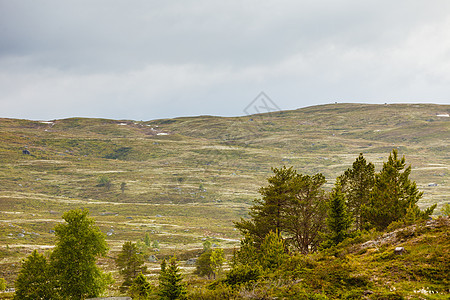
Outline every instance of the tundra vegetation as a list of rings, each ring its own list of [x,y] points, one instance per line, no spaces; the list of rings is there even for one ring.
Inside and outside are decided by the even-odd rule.
[[[448,214],[448,118],[438,117],[437,113],[449,111],[446,105],[370,105],[336,104],[249,117],[231,118],[201,117],[143,122],[76,118],[43,123],[36,121],[0,119],[0,277],[5,278],[7,290],[1,297],[13,297],[12,289],[28,260],[39,261],[38,254],[45,258],[49,269],[59,237],[56,225],[68,223],[62,217],[68,210],[89,211],[109,250],[95,255],[95,264],[101,272],[96,287],[106,296],[132,294],[136,297],[160,298],[161,260],[169,261],[175,255],[186,297],[207,299],[240,298],[411,298],[445,298],[448,294],[448,219],[437,216]],[[126,242],[136,245],[140,257],[144,260],[142,274],[134,272],[125,288],[119,289],[126,280],[116,262]],[[223,248],[223,264],[218,268],[209,259],[203,260],[212,272],[201,275],[193,274],[205,252],[220,254]],[[433,220],[423,221],[436,203]],[[405,251],[395,252],[395,247],[403,247]]]

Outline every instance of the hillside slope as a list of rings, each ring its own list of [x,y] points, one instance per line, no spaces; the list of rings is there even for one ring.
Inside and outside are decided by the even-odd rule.
[[[15,269],[11,267],[33,248],[46,248],[54,242],[51,230],[65,210],[76,208],[89,208],[102,230],[111,233],[107,239],[113,251],[117,251],[124,240],[138,240],[148,232],[152,240],[159,240],[161,254],[202,247],[202,239],[206,238],[225,247],[233,247],[240,236],[233,228],[233,221],[246,216],[249,207],[273,167],[292,166],[301,173],[310,174],[322,172],[328,180],[327,188],[331,187],[336,177],[349,167],[361,151],[379,169],[393,148],[397,148],[413,168],[411,177],[425,193],[419,205],[423,207],[438,203],[437,212],[449,196],[450,134],[450,105],[413,104],[379,105],[353,104],[332,104],[266,114],[231,118],[205,116],[147,121],[115,120],[79,118],[45,121],[0,119],[0,241],[2,253],[0,264],[13,273],[6,275],[0,272],[0,277],[14,278]]]
[[[16,191],[84,199],[162,203],[172,202],[176,203],[209,202],[216,200],[236,202],[247,202],[253,198],[264,177],[270,172],[270,167],[292,165],[301,172],[308,173],[323,172],[331,185],[336,176],[346,169],[361,151],[379,167],[393,148],[398,148],[400,154],[405,155],[414,168],[412,176],[427,193],[425,201],[440,202],[449,191],[446,186],[448,176],[450,118],[437,116],[449,113],[450,105],[385,105],[334,104],[246,117],[229,118],[213,117],[180,118],[145,122],[77,118],[42,122],[35,121],[4,119],[0,120],[0,176],[2,182],[1,191]],[[112,187],[107,191],[96,188],[98,177],[105,174],[111,179]],[[121,193],[119,185],[126,182],[126,193]],[[26,147],[31,155],[21,154]],[[436,183],[437,187],[429,188],[428,183]],[[200,184],[207,192],[200,192]]]

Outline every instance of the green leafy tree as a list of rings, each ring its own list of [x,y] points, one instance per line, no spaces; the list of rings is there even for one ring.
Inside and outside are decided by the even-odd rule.
[[[137,299],[141,300],[150,299],[151,294],[153,289],[150,283],[148,282],[146,277],[141,273],[139,273],[133,280],[132,284],[129,290],[129,294],[133,299]]]
[[[171,257],[168,267],[164,259],[161,265],[161,272],[159,278],[159,295],[162,299],[166,300],[185,299],[187,293],[185,284],[182,281],[183,278],[177,264],[175,257]]]
[[[342,191],[341,183],[338,179],[332,192],[329,202],[328,215],[326,221],[328,229],[328,240],[329,244],[336,245],[342,242],[347,237],[352,224],[352,218],[350,213],[347,208],[346,204],[346,200],[344,195]]]
[[[293,198],[292,181],[297,177],[297,173],[292,167],[286,168],[285,166],[279,169],[272,168],[274,175],[268,178],[269,186],[260,188],[259,192],[263,198],[254,200],[255,204],[251,207],[250,212],[251,220],[240,219],[241,221],[235,223],[235,227],[245,236],[250,235],[258,247],[259,247],[268,233],[272,231],[277,232],[281,234],[285,229],[286,221],[285,216],[286,208]]]
[[[267,270],[273,270],[278,268],[288,257],[285,246],[284,241],[278,233],[274,232],[270,232],[265,238],[261,246],[261,250],[259,256],[260,265]]]
[[[57,239],[56,245],[51,255],[51,264],[53,272],[53,277],[56,281],[57,286],[61,297],[65,299],[83,299],[87,297],[95,297],[100,295],[105,289],[109,282],[110,278],[99,269],[96,264],[97,257],[106,255],[108,248],[105,240],[105,236],[95,224],[94,219],[89,217],[89,210],[72,210],[63,214],[62,218],[67,222],[55,226],[55,232]]]
[[[342,190],[345,194],[347,201],[347,205],[353,216],[356,230],[362,230],[365,223],[362,217],[362,207],[369,203],[371,193],[374,185],[375,177],[375,169],[373,164],[366,162],[362,152],[352,165],[352,168],[347,169],[339,178]]]
[[[423,193],[418,190],[415,182],[409,178],[411,171],[411,166],[406,167],[405,157],[398,158],[398,152],[394,149],[389,156],[388,161],[384,163],[381,172],[375,175],[375,184],[368,205],[364,207],[364,217],[378,230],[383,230],[392,222],[401,220],[406,215],[408,208],[416,206]],[[427,209],[423,217],[427,214],[431,214],[434,208]]]
[[[57,298],[56,294],[51,281],[49,266],[46,258],[35,250],[24,261],[21,269],[15,283],[15,292],[14,299],[19,300],[52,299]]]
[[[212,250],[208,249],[199,256],[196,263],[196,269],[193,273],[199,276],[205,276],[209,278],[210,280],[214,273],[212,268],[211,265],[211,256]]]
[[[214,278],[219,277],[222,270],[223,263],[225,262],[224,250],[220,248],[216,249],[214,249],[211,253],[210,261],[212,272],[213,270]]]
[[[117,258],[116,263],[119,269],[119,273],[124,277],[124,281],[121,287],[122,292],[128,289],[131,285],[134,278],[141,272],[145,272],[146,268],[144,265],[144,259],[143,255],[139,253],[139,250],[136,244],[128,241],[123,244],[122,249]]]
[[[320,173],[312,176],[299,174],[291,181],[291,191],[294,197],[290,197],[285,210],[285,220],[282,229],[286,236],[286,242],[299,251],[304,254],[316,251],[322,240],[321,233],[326,225],[325,222],[327,207],[327,197],[322,187],[326,181],[324,176]]]

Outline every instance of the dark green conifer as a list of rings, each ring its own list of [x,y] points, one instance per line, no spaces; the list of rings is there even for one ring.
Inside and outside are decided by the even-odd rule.
[[[119,273],[124,277],[124,281],[121,287],[122,292],[126,291],[132,283],[134,278],[140,273],[145,271],[144,260],[143,255],[139,253],[139,250],[136,244],[128,241],[123,244],[122,249],[117,258],[116,263],[119,269]]]
[[[140,273],[133,279],[132,284],[129,290],[129,294],[133,299],[137,299],[142,300],[149,299],[150,296],[152,291],[152,287],[150,283],[147,280],[145,276],[141,273]]]
[[[269,270],[273,270],[278,268],[286,260],[288,256],[286,252],[286,248],[284,242],[282,238],[278,233],[274,232],[270,232],[265,238],[261,246],[261,252],[259,258],[260,264],[264,269]]]
[[[22,267],[15,283],[15,292],[14,299],[18,300],[51,299],[56,297],[51,281],[49,269],[50,267],[45,257],[34,250],[24,261]]]
[[[345,194],[347,201],[347,206],[353,216],[355,224],[355,229],[359,230],[363,229],[365,222],[361,215],[363,206],[369,203],[371,193],[374,185],[375,175],[375,169],[372,163],[367,163],[362,153],[360,153],[359,157],[356,159],[351,168],[347,169],[339,178],[341,184],[342,190]]]
[[[328,236],[328,240],[332,245],[336,245],[342,242],[348,235],[349,230],[352,224],[352,218],[350,213],[347,208],[346,201],[339,179],[338,179],[332,192],[329,202],[328,214],[327,218]]]
[[[183,278],[177,264],[175,257],[171,257],[168,267],[164,259],[161,265],[161,271],[159,279],[159,294],[160,298],[166,300],[185,299],[187,293],[185,284],[182,281]]]
[[[400,160],[398,157],[398,152],[394,149],[389,156],[388,161],[384,163],[381,172],[375,175],[375,184],[368,204],[364,209],[364,217],[378,230],[383,230],[392,222],[400,220],[405,217],[408,209],[413,209],[424,193],[417,189],[416,183],[409,178],[411,171],[411,166],[406,167],[405,159],[404,155]],[[425,211],[432,214],[433,207]]]
[[[263,198],[254,200],[255,204],[253,205],[249,214],[253,218],[250,220],[241,219],[241,221],[235,223],[235,227],[245,236],[247,235],[252,237],[257,247],[259,247],[267,234],[271,231],[280,233],[284,230],[285,224],[285,211],[289,199],[293,197],[292,188],[292,180],[297,176],[297,172],[291,167],[287,168],[284,166],[281,168],[272,168],[274,175],[268,178],[269,186],[260,188],[259,192]]]

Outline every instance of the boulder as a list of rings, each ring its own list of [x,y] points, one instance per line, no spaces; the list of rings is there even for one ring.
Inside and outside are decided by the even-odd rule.
[[[406,250],[405,251],[404,247],[397,247],[394,249],[394,253],[398,255],[399,255],[403,254]]]

